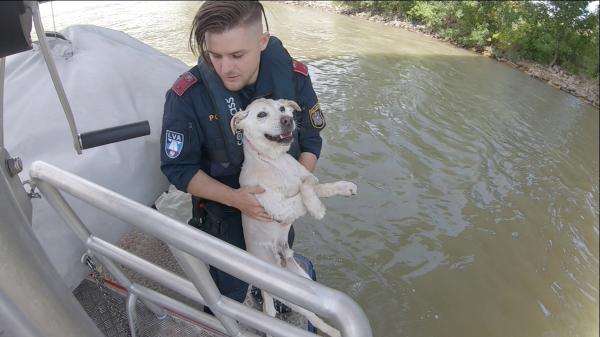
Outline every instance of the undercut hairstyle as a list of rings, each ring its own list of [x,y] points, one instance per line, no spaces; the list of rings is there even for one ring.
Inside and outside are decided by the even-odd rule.
[[[189,46],[191,50],[196,56],[200,55],[208,65],[212,66],[208,53],[206,45],[206,33],[222,33],[230,29],[240,26],[249,26],[253,24],[259,23],[262,30],[262,17],[264,17],[267,31],[269,30],[264,8],[259,1],[220,1],[210,0],[203,3],[196,14],[192,24],[189,39]]]

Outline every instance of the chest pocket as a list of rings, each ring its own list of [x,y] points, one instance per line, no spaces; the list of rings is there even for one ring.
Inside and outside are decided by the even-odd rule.
[[[224,139],[219,135],[217,136],[215,131],[215,135],[209,139],[208,144],[208,154],[210,162],[210,175],[214,177],[219,177],[233,175],[239,173],[239,168],[231,164],[225,147]]]
[[[205,151],[205,157],[208,161],[209,175],[213,177],[221,177],[234,174],[236,173],[236,169],[231,167],[225,145],[218,122],[218,120],[214,119],[213,114],[208,117],[203,119],[201,124],[203,131],[206,136],[205,147],[203,150]]]

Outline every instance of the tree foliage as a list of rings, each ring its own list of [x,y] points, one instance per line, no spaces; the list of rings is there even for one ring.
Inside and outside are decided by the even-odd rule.
[[[425,25],[435,33],[468,48],[482,49],[486,47],[492,47],[500,54],[515,59],[525,59],[552,66],[558,65],[575,73],[581,73],[598,78],[598,7],[593,11],[588,10],[591,1],[402,1],[378,1],[339,1],[355,11],[369,11],[375,14],[404,18],[416,24]]]

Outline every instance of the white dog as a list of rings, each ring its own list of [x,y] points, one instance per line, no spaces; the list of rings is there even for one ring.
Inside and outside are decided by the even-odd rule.
[[[293,140],[292,132],[296,128],[292,112],[302,110],[294,101],[282,100],[258,99],[251,103],[246,110],[240,111],[233,116],[231,122],[232,131],[243,130],[244,161],[240,177],[240,186],[261,186],[266,192],[256,195],[259,202],[275,221],[263,222],[242,214],[242,221],[247,251],[263,260],[304,277],[310,278],[294,259],[292,250],[288,245],[288,233],[293,222],[307,212],[319,220],[325,216],[325,208],[319,198],[337,195],[350,196],[356,194],[358,188],[354,183],[343,181],[319,185],[317,178],[295,159],[287,153]],[[314,313],[286,301],[281,301],[306,317],[320,330],[331,336],[339,336],[340,332],[318,318]],[[263,311],[273,317],[276,315],[272,296],[263,291]]]

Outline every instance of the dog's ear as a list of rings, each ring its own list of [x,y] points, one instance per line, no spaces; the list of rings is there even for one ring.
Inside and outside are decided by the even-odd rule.
[[[248,112],[245,110],[241,110],[239,111],[233,115],[230,122],[231,131],[235,134],[238,130],[243,130],[243,126],[239,124],[248,116]]]
[[[295,101],[291,100],[284,100],[286,99],[282,100],[284,105],[287,107],[291,107],[292,109],[296,111],[300,111],[302,110],[298,104]]]

